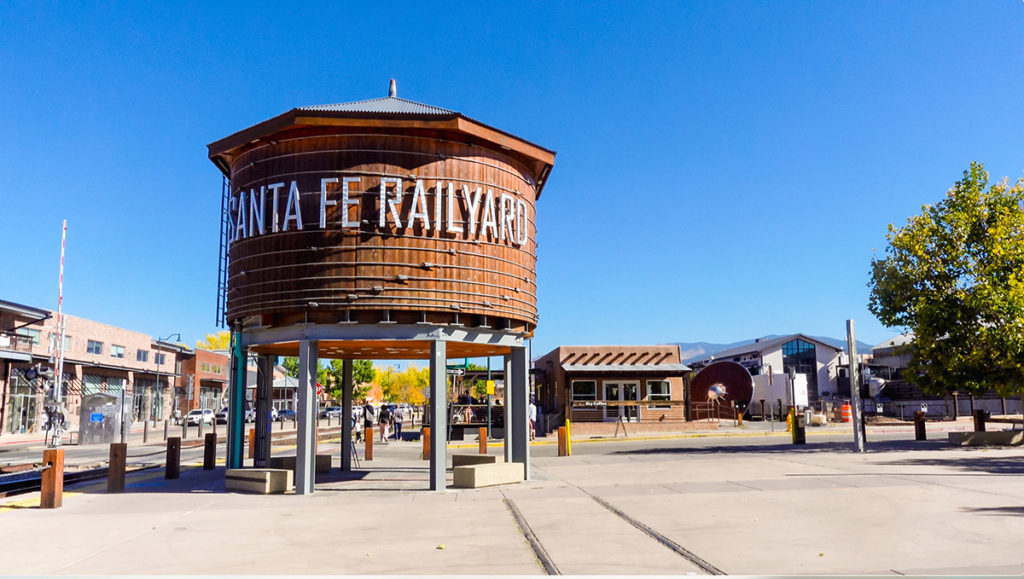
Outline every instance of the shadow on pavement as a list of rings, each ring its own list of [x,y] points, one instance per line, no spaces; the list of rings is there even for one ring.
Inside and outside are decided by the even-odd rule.
[[[1001,456],[977,456],[982,449],[962,449],[962,452],[955,452],[953,448],[954,453],[950,455],[915,458],[907,458],[876,463],[885,466],[929,466],[950,468],[992,474],[1015,475],[1024,473],[1024,456],[1009,457]]]
[[[813,442],[803,445],[797,445],[787,442],[775,442],[756,444],[720,444],[696,446],[692,445],[619,450],[611,453],[617,455],[674,455],[728,453],[733,454],[750,453],[754,454],[759,453],[854,453],[856,445],[852,442]],[[926,450],[952,450],[946,441],[887,440],[875,442],[869,440],[866,446],[866,452],[904,452]]]
[[[1007,506],[1005,507],[968,508],[960,509],[964,512],[979,514],[1010,516],[1019,516],[1024,515],[1024,506]]]

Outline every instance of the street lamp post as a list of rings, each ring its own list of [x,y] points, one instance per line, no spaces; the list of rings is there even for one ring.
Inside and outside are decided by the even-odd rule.
[[[158,391],[160,388],[160,378],[162,366],[162,359],[160,356],[159,347],[159,343],[175,337],[179,340],[181,340],[180,333],[173,333],[164,338],[157,338],[157,350],[155,354],[158,367],[156,385]],[[172,416],[174,410],[177,410],[177,398],[172,389],[172,402],[173,400]]]

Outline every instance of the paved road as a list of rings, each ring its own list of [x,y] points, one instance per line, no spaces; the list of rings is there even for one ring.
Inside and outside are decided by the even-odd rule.
[[[848,436],[812,436],[805,447],[792,447],[783,436],[717,437],[619,442],[574,443],[574,457],[557,457],[554,445],[533,446],[535,480],[506,487],[431,493],[427,489],[427,469],[415,442],[375,446],[375,459],[356,472],[318,477],[315,495],[257,496],[223,492],[223,471],[185,470],[179,481],[164,481],[160,476],[132,477],[126,494],[108,496],[98,484],[69,489],[62,509],[42,512],[26,497],[0,508],[0,557],[8,574],[545,574],[542,558],[563,574],[703,574],[716,571],[732,574],[1024,574],[1024,551],[1018,547],[1024,503],[1024,449],[953,449],[938,441],[915,443],[903,434],[875,434],[866,454],[852,453]],[[540,558],[511,512],[513,506],[541,551]],[[294,452],[277,446],[274,454]]]

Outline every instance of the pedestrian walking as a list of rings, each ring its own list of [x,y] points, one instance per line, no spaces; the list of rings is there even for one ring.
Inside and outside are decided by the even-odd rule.
[[[535,440],[535,426],[537,418],[537,408],[533,399],[530,400],[529,407],[529,436],[530,440]]]
[[[387,405],[382,405],[380,412],[378,421],[381,432],[380,442],[387,443],[389,434],[391,419],[392,415]]]
[[[394,429],[395,440],[398,441],[402,440],[402,428],[404,420],[404,412],[401,406],[398,406],[395,410],[393,415]]]

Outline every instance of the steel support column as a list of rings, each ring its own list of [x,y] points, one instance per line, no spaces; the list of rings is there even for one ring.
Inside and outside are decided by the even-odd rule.
[[[257,361],[256,396],[254,413],[255,417],[254,425],[255,431],[254,466],[258,468],[264,468],[268,465],[271,454],[271,423],[270,416],[272,400],[273,376],[273,357],[269,355],[259,355]]]
[[[512,390],[511,384],[512,366],[512,360],[511,356],[507,355],[503,357],[504,369],[504,438],[503,450],[505,463],[509,463],[513,462],[512,445],[512,434],[514,431],[514,423],[512,419],[512,398],[511,394]]]
[[[314,340],[301,340],[299,348],[299,375],[298,398],[296,412],[297,427],[296,434],[296,458],[295,489],[296,495],[312,494],[314,490],[315,460],[315,433],[316,422],[315,409],[316,405],[315,394],[316,377],[318,362],[317,354],[318,342]]]
[[[528,399],[529,395],[528,364],[526,347],[513,347],[511,351],[511,380],[507,380],[506,391],[506,397],[511,390],[511,403],[513,430],[511,439],[512,443],[512,461],[525,464],[525,479],[530,480],[529,431]]]
[[[437,340],[431,342],[430,353],[430,432],[431,436],[430,453],[430,490],[437,491],[446,490],[447,440],[447,386],[446,345],[444,341]]]
[[[353,446],[352,439],[353,389],[354,385],[353,374],[353,361],[348,359],[343,361],[342,398],[341,455],[341,470],[346,472],[351,471]]]

